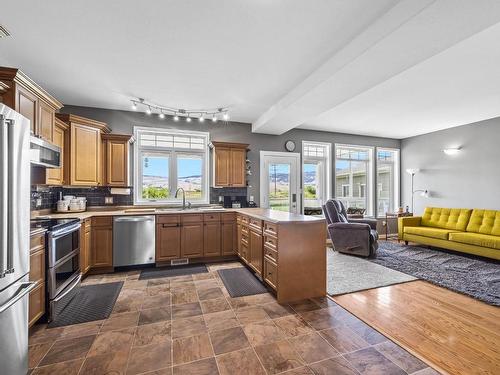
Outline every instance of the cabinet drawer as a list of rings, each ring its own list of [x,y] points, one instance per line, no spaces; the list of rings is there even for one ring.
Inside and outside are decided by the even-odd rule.
[[[215,222],[220,221],[220,217],[221,217],[220,213],[209,213],[203,215],[203,220],[206,222]]]
[[[245,262],[248,262],[249,253],[248,249],[248,245],[247,245],[243,243],[241,245],[240,255]]]
[[[28,316],[29,322],[29,328],[45,313],[45,283],[41,282],[37,287],[30,292],[29,297],[29,312]]]
[[[249,225],[250,227],[259,231],[263,230],[262,229],[262,220],[257,219],[253,218],[250,218],[249,221]]]
[[[41,234],[39,234],[31,237],[30,240],[30,249],[35,251],[41,247],[44,247],[45,245],[45,233]]]
[[[277,263],[278,259],[278,252],[275,250],[265,245],[264,250],[264,256],[267,257],[273,261]]]
[[[181,214],[181,219],[182,223],[191,223],[198,222],[202,223],[203,221],[203,215],[201,214],[183,214],[182,216]]]
[[[277,224],[269,222],[265,222],[264,225],[264,232],[269,235],[272,235],[277,236],[278,231],[278,227]]]
[[[278,249],[278,246],[276,237],[268,235],[269,234],[264,234],[264,245],[276,250]]]
[[[249,222],[249,217],[244,215],[240,215],[240,220],[242,224],[248,224]]]
[[[86,233],[88,231],[91,229],[91,219],[89,218],[87,219],[85,219],[82,224],[83,227]]]
[[[242,225],[241,227],[241,231],[243,235],[244,234],[248,236],[249,235],[249,231],[248,227],[246,227]]]
[[[231,213],[222,213],[221,215],[222,221],[226,222],[230,221],[234,221],[236,218],[236,214],[233,212],[229,212]]]
[[[180,216],[178,215],[158,215],[156,218],[156,222],[159,224],[179,224],[180,222]]]
[[[102,217],[93,217],[92,220],[92,226],[112,226],[113,220],[114,219],[110,216],[106,216]]]
[[[29,281],[45,281],[45,252],[43,248],[41,250],[34,252],[30,255],[30,262]]]
[[[241,238],[241,242],[245,244],[247,247],[249,243],[249,239],[248,234],[246,234],[242,233]]]
[[[264,279],[272,288],[276,290],[277,288],[277,272],[278,272],[276,263],[273,262],[267,258],[264,258]]]

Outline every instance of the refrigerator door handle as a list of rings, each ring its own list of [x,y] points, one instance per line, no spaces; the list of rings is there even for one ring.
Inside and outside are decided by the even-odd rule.
[[[37,284],[36,282],[24,282],[26,283],[21,283],[20,286],[19,290],[7,301],[1,306],[0,307],[0,314],[4,312],[22,298],[27,294],[33,290]]]
[[[8,234],[8,190],[7,186],[8,174],[8,147],[7,124],[2,115],[0,115],[0,171],[0,211],[1,215],[0,220],[0,278],[5,277],[7,264]]]
[[[15,234],[15,226],[12,219],[12,216],[14,212],[14,204],[16,200],[16,196],[13,194],[17,194],[16,190],[14,189],[15,177],[14,173],[15,169],[16,158],[14,154],[14,146],[15,142],[13,126],[14,122],[10,120],[5,121],[8,135],[8,159],[7,170],[8,168],[7,190],[10,197],[8,201],[8,213],[7,250],[7,266],[4,272],[7,274],[15,272],[13,263],[14,261],[14,244],[13,242]]]

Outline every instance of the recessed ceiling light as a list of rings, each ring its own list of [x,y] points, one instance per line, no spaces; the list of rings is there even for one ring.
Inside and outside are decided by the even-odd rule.
[[[459,148],[447,148],[442,151],[447,155],[453,155],[457,154],[462,150]]]
[[[0,26],[0,38],[2,38],[7,37],[11,35],[7,29],[1,25]]]

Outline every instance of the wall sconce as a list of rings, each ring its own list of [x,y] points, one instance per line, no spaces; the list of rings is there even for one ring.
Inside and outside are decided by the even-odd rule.
[[[447,155],[454,155],[458,154],[461,150],[461,148],[459,147],[455,148],[449,148],[443,149],[443,152]]]

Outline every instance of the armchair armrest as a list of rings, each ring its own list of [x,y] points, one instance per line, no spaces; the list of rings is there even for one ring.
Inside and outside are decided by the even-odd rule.
[[[342,223],[338,222],[338,223],[329,224],[327,229],[351,231],[349,230],[356,231],[370,231],[370,227],[368,224],[362,223]]]
[[[354,218],[355,219],[348,219],[348,222],[351,223],[362,223],[367,224],[369,225],[371,229],[376,230],[377,228],[377,219],[363,218],[358,219]]]
[[[407,217],[402,217],[398,218],[398,235],[400,240],[404,239],[403,238],[404,231],[404,227],[409,227],[420,226],[421,224],[421,217],[419,216],[405,216]]]

